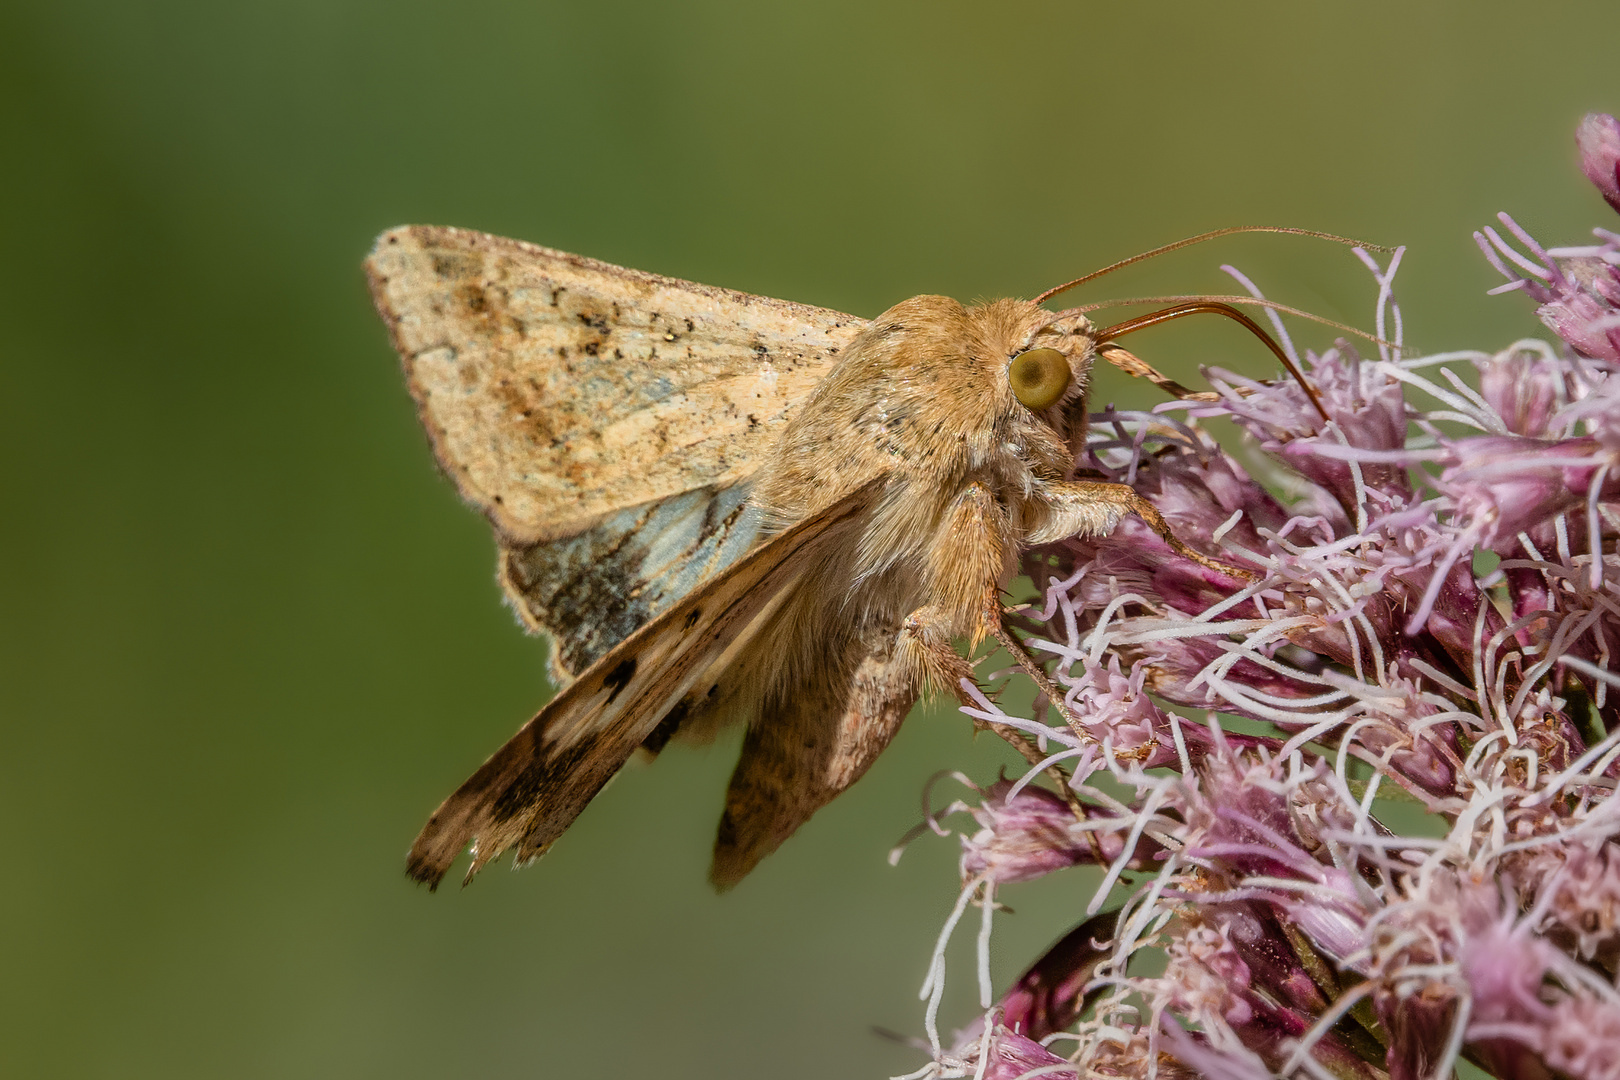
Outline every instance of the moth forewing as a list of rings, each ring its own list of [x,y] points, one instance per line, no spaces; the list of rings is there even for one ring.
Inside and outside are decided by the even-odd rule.
[[[691,693],[704,698],[702,680],[745,632],[758,629],[759,619],[821,553],[844,537],[870,503],[870,488],[863,488],[779,535],[632,634],[566,687],[437,809],[413,845],[407,866],[412,877],[436,887],[461,850],[474,843],[474,860],[467,877],[510,846],[518,845],[520,859],[541,855],[630,756]]]
[[[751,475],[787,420],[866,322],[840,313],[644,273],[525,243],[454,228],[408,226],[381,235],[365,265],[372,293],[391,334],[439,461],[466,498],[486,513],[502,537],[520,544],[575,535],[607,514],[705,486],[725,487]]]
[[[526,625],[552,636],[551,675],[563,683],[704,579],[731,564],[758,539],[758,517],[744,514],[747,483],[780,430],[866,322],[840,313],[644,273],[526,243],[455,228],[408,226],[381,235],[365,265],[373,296],[391,335],[439,463],[467,500],[490,517],[502,551],[499,579]]]

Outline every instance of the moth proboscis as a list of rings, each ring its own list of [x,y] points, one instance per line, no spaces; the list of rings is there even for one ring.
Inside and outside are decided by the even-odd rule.
[[[995,635],[1060,707],[1062,698],[1002,623],[1001,593],[1023,548],[1073,535],[1103,535],[1128,513],[1140,516],[1173,551],[1240,582],[1248,573],[1186,546],[1131,487],[1073,476],[1086,435],[1088,370],[1099,355],[1182,396],[1194,396],[1125,350],[1114,339],[1156,321],[1209,310],[1240,320],[1289,363],[1261,328],[1225,303],[1194,301],[1100,331],[1080,311],[1047,311],[1038,301],[1001,300],[970,307],[940,295],[909,298],[872,320],[647,274],[520,242],[455,228],[411,226],[382,234],[365,267],[440,466],[496,530],[499,580],[524,623],[552,636],[551,670],[562,690],[433,813],[409,852],[408,874],[435,888],[462,850],[473,847],[467,879],[510,846],[520,861],[540,856],[639,747],[656,754],[676,734],[702,735],[729,721],[747,725],[715,841],[710,880],[727,888],[869,768],[928,683],[959,692],[971,669],[951,642]]]

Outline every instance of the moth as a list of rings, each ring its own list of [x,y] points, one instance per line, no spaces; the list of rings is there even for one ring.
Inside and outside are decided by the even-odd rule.
[[[630,270],[543,247],[456,228],[409,226],[383,233],[365,264],[368,279],[440,466],[496,531],[499,581],[526,626],[549,635],[557,695],[433,812],[407,857],[410,876],[435,888],[463,849],[473,849],[466,880],[509,847],[520,862],[542,855],[637,749],[656,754],[676,735],[702,738],[729,722],[747,727],[714,842],[711,881],[728,888],[869,768],[928,684],[954,689],[971,671],[952,641],[996,636],[1051,690],[1002,623],[1001,593],[1027,546],[1112,530],[1124,514],[1137,514],[1173,550],[1232,576],[1243,573],[1178,541],[1157,511],[1127,486],[1074,476],[1086,434],[1088,372],[1100,356],[1189,397],[1117,343],[1118,336],[1170,317],[1220,309],[1269,342],[1263,330],[1224,303],[1188,303],[1101,330],[1078,311],[1047,311],[1043,297],[966,306],[941,295],[908,298],[872,320]]]

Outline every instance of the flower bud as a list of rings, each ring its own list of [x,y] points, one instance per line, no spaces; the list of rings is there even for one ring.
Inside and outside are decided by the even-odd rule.
[[[1053,792],[1036,786],[1026,786],[1010,799],[1006,797],[1014,782],[1003,779],[984,791],[980,805],[971,811],[981,828],[972,837],[962,836],[961,872],[964,880],[986,875],[999,884],[1033,879],[1064,867],[1096,860],[1093,851],[1067,802]],[[1104,857],[1112,859],[1122,850],[1123,838],[1118,832],[1097,832],[1097,838]]]
[[[1583,172],[1598,188],[1611,207],[1620,212],[1620,124],[1613,116],[1599,113],[1589,113],[1577,128],[1576,140],[1580,151]]]

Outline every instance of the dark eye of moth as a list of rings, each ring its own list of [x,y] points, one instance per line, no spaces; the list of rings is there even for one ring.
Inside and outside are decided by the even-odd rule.
[[[1033,411],[1044,410],[1056,403],[1067,389],[1073,378],[1066,356],[1054,348],[1037,348],[1024,351],[1012,358],[1008,370],[1008,379],[1015,395],[1022,404]]]

